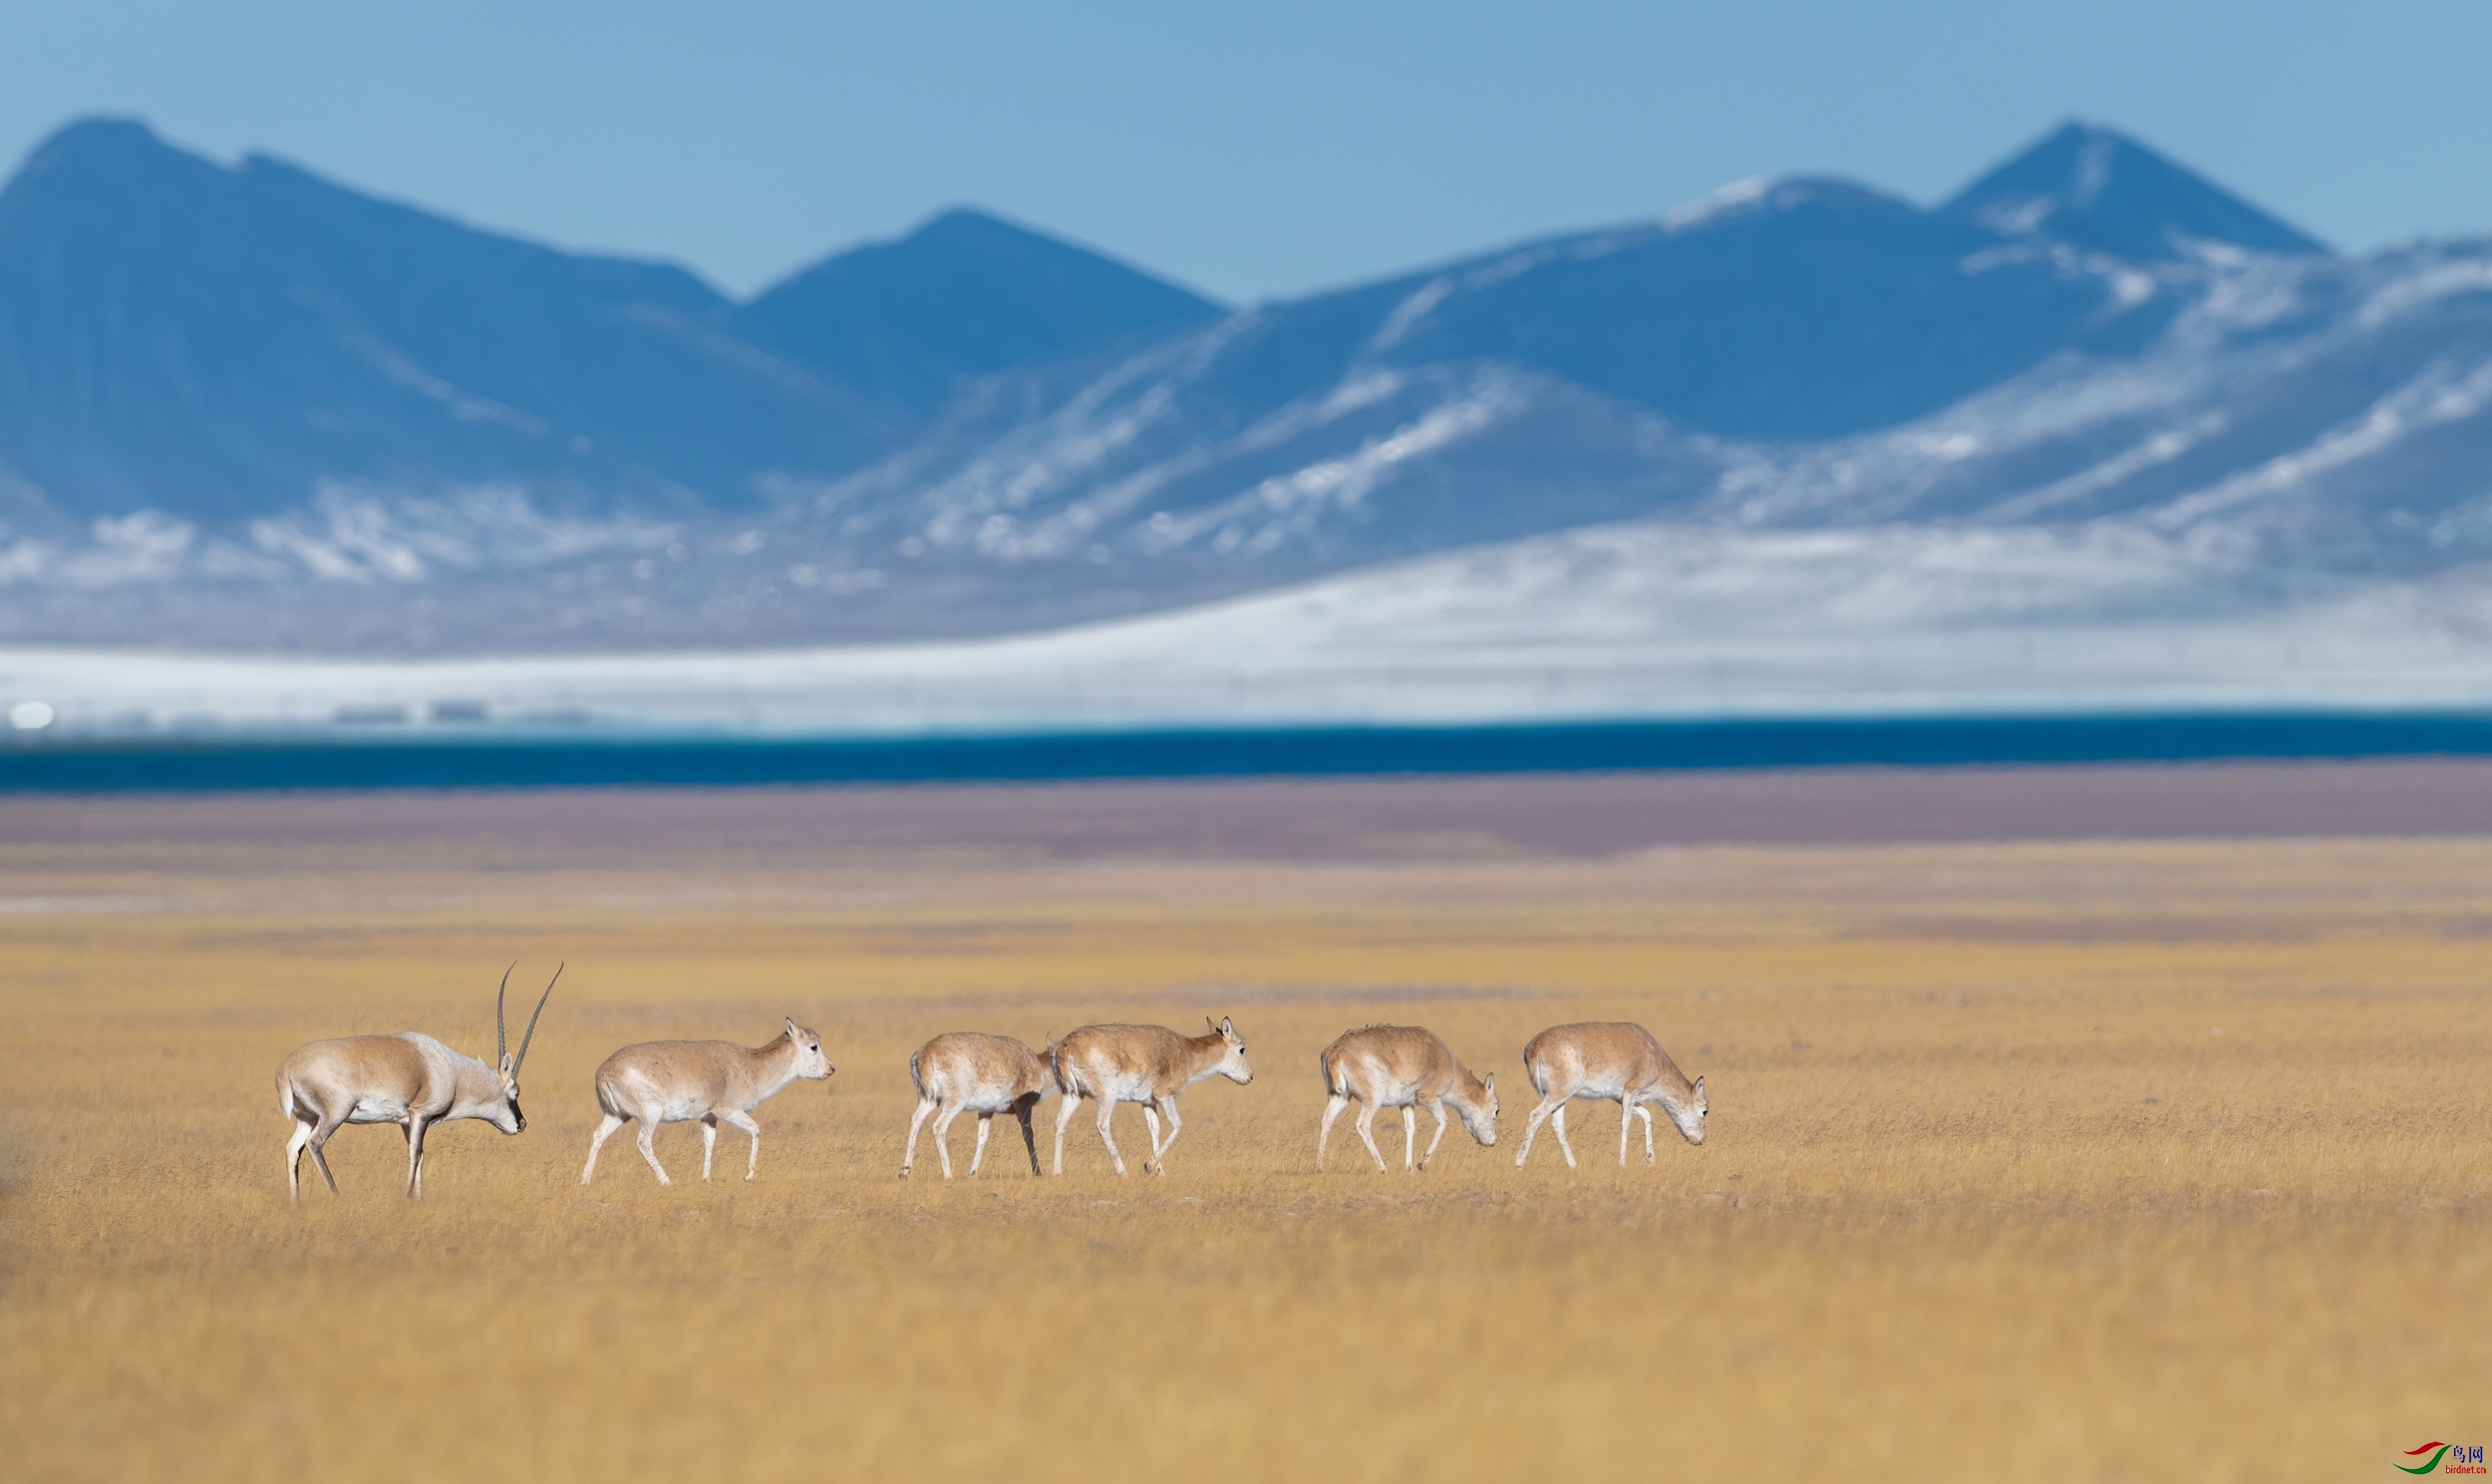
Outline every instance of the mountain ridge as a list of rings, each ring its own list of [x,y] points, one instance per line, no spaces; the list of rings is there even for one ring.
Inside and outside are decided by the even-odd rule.
[[[338,222],[365,219],[271,161],[243,205],[262,211],[307,196],[306,268],[270,316],[374,404],[336,415],[367,441],[397,437],[412,453],[281,473],[291,483],[237,513],[156,497],[63,501],[54,462],[26,458],[26,394],[42,364],[0,365],[0,638],[134,641],[172,629],[217,644],[406,654],[993,635],[1182,607],[1427,555],[1621,523],[1759,532],[1899,523],[2065,526],[2100,521],[2253,553],[2276,580],[2451,570],[2492,549],[2492,516],[2466,472],[2492,450],[2492,246],[2457,240],[2347,257],[2121,135],[2070,123],[1932,206],[1849,181],[1797,176],[1743,183],[1656,218],[1534,239],[1334,291],[1229,309],[1128,265],[984,213],[945,212],[898,238],[833,254],[740,305],[656,266],[469,241],[400,283],[373,281],[391,257]],[[760,343],[755,308],[809,281],[834,291],[830,349]],[[0,195],[0,330],[29,276],[7,233],[16,179]],[[1106,308],[1076,313],[1043,292],[1049,262],[1069,266]],[[154,264],[144,285],[217,280]],[[504,265],[469,287],[453,270],[471,259]],[[509,306],[484,328],[462,294]],[[570,335],[599,353],[575,372]]]

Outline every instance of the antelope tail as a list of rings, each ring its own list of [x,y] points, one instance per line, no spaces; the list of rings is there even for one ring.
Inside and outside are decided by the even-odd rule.
[[[1337,1096],[1349,1096],[1350,1092],[1341,1073],[1341,1059],[1328,1051],[1319,1055],[1319,1063],[1329,1095]]]
[[[926,1090],[919,1071],[919,1053],[912,1052],[909,1061],[909,1072],[911,1080],[921,1099],[926,1096]]]
[[[289,1080],[281,1069],[276,1078],[275,1085],[279,1096],[281,1114],[292,1120],[295,1114],[293,1093]]]

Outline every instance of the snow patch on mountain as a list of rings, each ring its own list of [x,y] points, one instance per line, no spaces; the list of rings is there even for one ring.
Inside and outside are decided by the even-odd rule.
[[[1180,726],[2025,712],[2176,708],[2480,706],[2492,702],[2492,595],[2479,568],[2417,580],[2276,580],[2256,566],[2136,524],[2102,523],[2076,530],[1878,528],[1765,533],[1650,523],[1574,532],[1412,563],[1167,615],[1002,640],[781,651],[369,664],[81,650],[0,649],[0,702],[44,701],[66,737],[215,730],[228,735],[397,726],[764,736],[839,736]]]

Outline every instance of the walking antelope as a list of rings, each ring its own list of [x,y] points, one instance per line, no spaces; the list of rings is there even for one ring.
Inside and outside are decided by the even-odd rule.
[[[1495,1145],[1498,1104],[1491,1076],[1483,1081],[1464,1068],[1442,1039],[1423,1028],[1376,1025],[1345,1033],[1321,1053],[1320,1065],[1330,1097],[1320,1126],[1317,1169],[1322,1170],[1331,1127],[1354,1097],[1364,1104],[1355,1127],[1382,1171],[1388,1166],[1373,1136],[1373,1122],[1385,1107],[1399,1108],[1405,1137],[1405,1171],[1413,1168],[1416,1109],[1423,1106],[1434,1115],[1435,1130],[1426,1154],[1416,1160],[1415,1168],[1423,1171],[1436,1152],[1446,1129],[1445,1105],[1451,1104],[1472,1137],[1483,1146]]]
[[[945,1179],[953,1178],[948,1149],[948,1128],[963,1110],[978,1114],[977,1141],[970,1168],[973,1177],[979,1173],[995,1114],[1009,1111],[1017,1117],[1035,1177],[1041,1173],[1033,1125],[1033,1109],[1058,1086],[1052,1061],[1058,1044],[1051,1040],[1045,1052],[1036,1052],[1014,1038],[965,1032],[939,1035],[909,1057],[910,1075],[919,1095],[900,1174],[904,1180],[911,1172],[919,1134],[928,1117],[938,1112],[933,1133]]]
[[[1096,1025],[1076,1029],[1055,1045],[1055,1071],[1064,1096],[1056,1124],[1054,1174],[1062,1175],[1066,1129],[1083,1098],[1096,1099],[1098,1132],[1119,1176],[1127,1172],[1109,1126],[1117,1102],[1141,1103],[1153,1151],[1144,1172],[1164,1174],[1164,1154],[1182,1129],[1174,1099],[1190,1083],[1218,1073],[1243,1086],[1253,1080],[1243,1040],[1225,1017],[1206,1036],[1190,1038],[1162,1026]],[[1160,1115],[1165,1114],[1169,1126],[1165,1142],[1159,1138]]]
[[[1528,1080],[1543,1097],[1529,1114],[1516,1166],[1523,1167],[1540,1122],[1550,1119],[1569,1168],[1577,1164],[1566,1135],[1565,1108],[1569,1098],[1620,1100],[1622,1106],[1620,1164],[1626,1164],[1629,1128],[1639,1114],[1643,1118],[1648,1164],[1656,1161],[1651,1104],[1660,1103],[1689,1144],[1702,1145],[1706,1134],[1707,1100],[1703,1076],[1691,1083],[1646,1029],[1631,1023],[1582,1023],[1551,1028],[1535,1036],[1523,1049]]]
[[[659,1041],[630,1045],[613,1052],[597,1069],[594,1086],[603,1117],[594,1134],[580,1183],[590,1183],[602,1144],[627,1121],[638,1119],[637,1145],[662,1186],[672,1183],[653,1150],[655,1127],[662,1122],[699,1120],[702,1126],[704,1182],[709,1180],[719,1123],[724,1121],[746,1132],[749,1138],[748,1182],[756,1177],[760,1129],[749,1112],[795,1079],[825,1080],[836,1069],[823,1054],[818,1036],[788,1020],[781,1034],[760,1047],[748,1048],[726,1041]]]
[[[275,1079],[282,1112],[295,1123],[287,1148],[290,1199],[299,1201],[299,1165],[307,1146],[320,1174],[334,1194],[338,1188],[325,1158],[325,1146],[340,1125],[348,1123],[398,1123],[405,1131],[409,1154],[408,1197],[421,1198],[425,1139],[430,1125],[450,1119],[472,1118],[487,1121],[507,1136],[524,1130],[517,1077],[543,1007],[561,971],[559,966],[531,1018],[516,1057],[507,1050],[503,1007],[510,970],[506,970],[496,997],[496,1066],[457,1052],[432,1037],[412,1032],[317,1040],[299,1047],[282,1062]]]

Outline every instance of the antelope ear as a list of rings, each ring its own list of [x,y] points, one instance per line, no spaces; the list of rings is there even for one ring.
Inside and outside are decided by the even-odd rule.
[[[1494,1090],[1494,1075],[1493,1070],[1483,1078],[1483,1088],[1493,1096]]]
[[[1225,1038],[1234,1038],[1236,1035],[1231,1019],[1224,1016],[1217,1028],[1218,1032]]]
[[[790,1040],[801,1039],[797,1028],[790,1017],[783,1021],[785,1032]]]
[[[506,1051],[500,1056],[499,1069],[502,1075],[506,1077],[512,1074],[513,1068],[513,1056]]]
[[[1701,1100],[1705,1097],[1705,1077],[1701,1075],[1695,1081],[1693,1089],[1696,1096]]]

